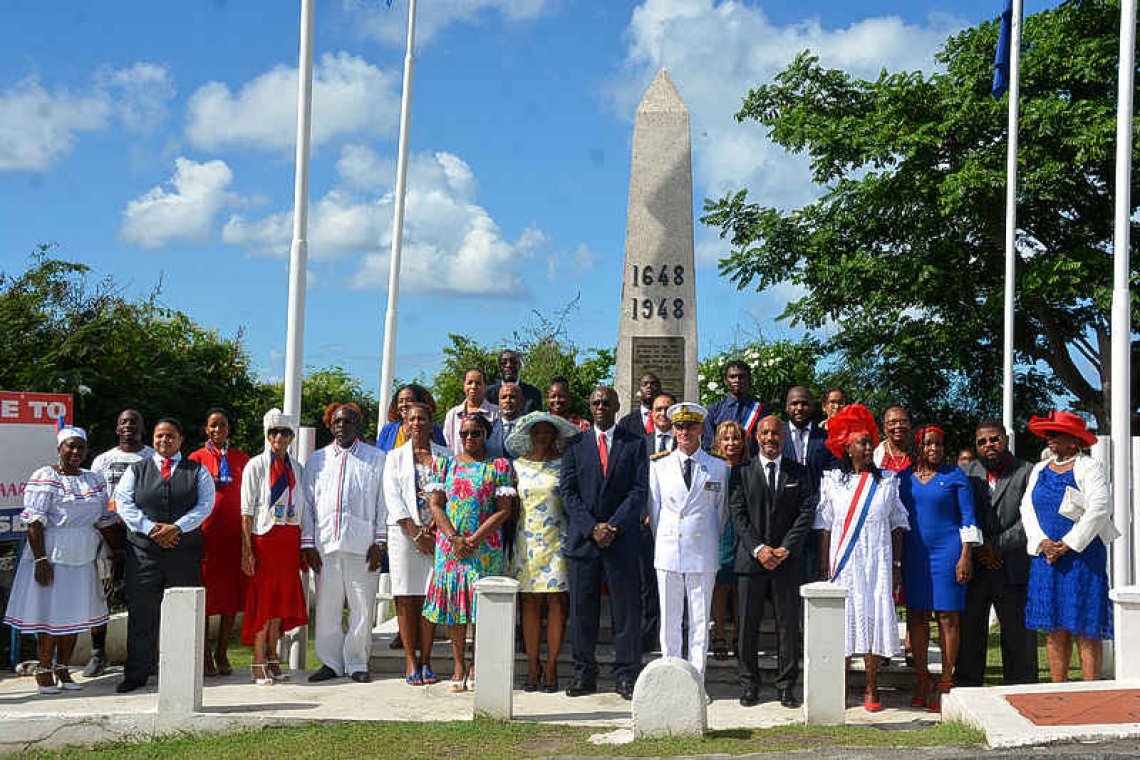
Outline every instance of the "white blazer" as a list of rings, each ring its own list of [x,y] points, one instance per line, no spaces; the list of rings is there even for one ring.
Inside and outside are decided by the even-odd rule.
[[[387,522],[390,527],[398,526],[400,520],[410,518],[418,526],[422,525],[419,515],[416,496],[413,448],[410,440],[390,452],[386,460],[383,478],[384,499],[387,509]],[[452,454],[449,448],[431,442],[431,453],[434,459]]]
[[[269,473],[272,461],[272,452],[267,450],[250,459],[243,470],[241,489],[241,515],[252,517],[252,535],[263,535],[269,532],[275,525],[272,507],[269,503],[270,495]],[[304,470],[302,465],[290,455],[289,460],[295,479],[293,494],[299,525],[306,519],[304,515],[312,507],[306,499],[305,490],[302,486]]]
[[[682,468],[682,453],[677,449],[650,462],[648,508],[651,528],[655,536],[654,568],[661,570],[684,573],[715,573],[719,565],[719,540],[721,530],[727,517],[727,498],[729,467],[725,461],[699,449],[693,456],[694,462],[691,488],[685,489]]]
[[[1083,551],[1098,534],[1107,545],[1121,535],[1112,522],[1108,496],[1108,487],[1106,475],[1100,463],[1089,456],[1081,454],[1077,458],[1073,466],[1074,479],[1085,500],[1085,512],[1061,540],[1074,551]],[[1032,500],[1032,495],[1040,472],[1054,460],[1050,457],[1036,464],[1029,475],[1020,508],[1022,522],[1026,536],[1027,553],[1032,556],[1039,555],[1038,546],[1049,537],[1041,529]]]

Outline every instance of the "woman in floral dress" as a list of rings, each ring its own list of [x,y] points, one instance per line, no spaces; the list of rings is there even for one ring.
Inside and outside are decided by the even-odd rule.
[[[510,463],[504,459],[488,460],[484,444],[491,430],[491,422],[480,414],[470,414],[462,422],[457,436],[463,450],[455,456],[442,456],[435,461],[431,482],[424,489],[431,494],[431,511],[437,530],[435,560],[423,612],[428,624],[428,642],[434,635],[434,625],[448,624],[454,662],[451,691],[461,692],[474,687],[474,676],[465,663],[467,625],[475,623],[475,582],[482,577],[503,574],[504,556],[500,527],[508,517],[514,494]]]

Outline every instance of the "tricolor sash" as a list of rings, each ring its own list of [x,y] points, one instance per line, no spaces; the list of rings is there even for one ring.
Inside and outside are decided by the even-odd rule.
[[[832,563],[832,572],[830,580],[834,583],[848,561],[865,522],[879,482],[871,478],[870,473],[864,472],[861,476],[854,495],[847,511],[835,556]],[[870,479],[870,488],[866,486]]]
[[[763,410],[763,406],[761,402],[757,400],[748,411],[745,417],[743,426],[746,432],[746,439],[751,438],[754,433],[754,429],[760,418]]]

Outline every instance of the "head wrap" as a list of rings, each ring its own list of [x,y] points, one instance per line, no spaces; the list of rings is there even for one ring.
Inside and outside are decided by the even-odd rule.
[[[64,426],[57,432],[57,446],[61,445],[67,440],[71,438],[79,438],[86,442],[87,438],[85,431],[81,428],[73,426]]]
[[[914,444],[914,452],[919,453],[923,444],[923,440],[927,432],[936,432],[942,437],[943,443],[945,443],[946,435],[944,431],[936,426],[932,425],[921,427],[915,432],[913,440]]]
[[[272,408],[263,416],[263,425],[266,435],[271,429],[278,428],[284,428],[289,429],[295,436],[298,426],[298,415],[287,415],[277,408]]]
[[[847,443],[852,436],[858,434],[867,434],[871,436],[873,445],[878,446],[880,439],[877,425],[874,417],[864,405],[858,404],[850,404],[828,419],[828,437],[826,443],[827,447],[841,462],[845,456]]]

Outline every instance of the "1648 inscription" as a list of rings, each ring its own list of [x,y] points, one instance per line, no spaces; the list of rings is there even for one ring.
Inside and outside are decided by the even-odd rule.
[[[656,374],[660,380],[662,389],[680,395],[684,394],[685,370],[685,337],[650,337],[632,336],[631,341],[631,377],[639,378],[646,373]],[[636,409],[638,402],[634,399],[632,408]]]
[[[679,320],[685,317],[685,302],[683,298],[644,298],[632,297],[630,302],[632,320],[673,319]],[[655,287],[659,288],[680,287],[684,285],[685,277],[685,267],[680,265],[666,265],[658,267],[649,265],[644,266],[636,265],[631,266],[633,287],[643,288]]]

